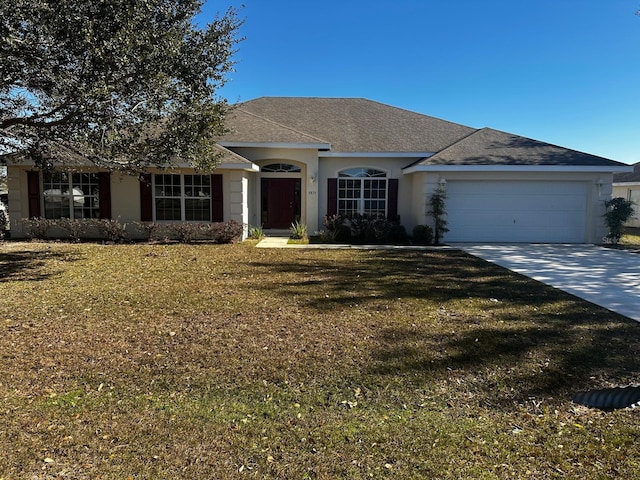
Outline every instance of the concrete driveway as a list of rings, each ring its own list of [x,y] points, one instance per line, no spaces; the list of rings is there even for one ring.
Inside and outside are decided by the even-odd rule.
[[[468,253],[569,293],[640,322],[640,254],[590,245],[528,244],[458,244],[452,245]]]

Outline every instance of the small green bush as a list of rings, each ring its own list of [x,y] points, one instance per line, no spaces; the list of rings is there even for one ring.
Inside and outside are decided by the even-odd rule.
[[[335,243],[336,239],[336,232],[331,230],[322,230],[315,233],[316,241],[319,243]]]
[[[416,225],[413,229],[413,242],[418,245],[428,245],[432,244],[433,238],[433,231],[431,227],[427,225]]]
[[[617,197],[604,202],[607,210],[604,216],[606,225],[608,229],[607,240],[614,244],[618,244],[623,233],[624,224],[634,213],[632,202],[621,197]]]
[[[6,232],[7,234],[7,230],[9,227],[9,221],[8,216],[5,211],[6,210],[0,209],[0,239],[4,239]]]
[[[335,234],[335,241],[339,243],[352,243],[352,231],[350,225],[340,225],[334,230]]]
[[[429,198],[430,209],[428,213],[432,216],[434,223],[434,227],[433,231],[435,244],[439,245],[444,234],[450,230],[447,227],[446,213],[445,206],[446,192],[443,186],[439,186],[435,192]]]
[[[289,229],[290,233],[290,238],[296,240],[304,240],[308,238],[307,225],[296,221],[291,224]]]
[[[253,239],[259,240],[263,238],[264,236],[263,226],[250,226],[248,230],[248,238]]]
[[[406,230],[404,226],[399,224],[391,224],[388,228],[385,243],[397,245],[404,244],[408,243],[408,236]]]
[[[396,221],[391,221],[381,216],[357,215],[346,216],[342,215],[331,215],[324,218],[323,223],[327,230],[333,234],[334,241],[342,243],[364,243],[383,244],[387,243],[394,244],[403,244],[407,243],[408,239],[405,228]]]

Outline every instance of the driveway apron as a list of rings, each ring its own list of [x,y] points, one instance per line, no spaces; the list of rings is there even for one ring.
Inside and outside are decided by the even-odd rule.
[[[640,254],[590,245],[527,244],[457,244],[452,245],[470,254],[524,275],[640,322]]]

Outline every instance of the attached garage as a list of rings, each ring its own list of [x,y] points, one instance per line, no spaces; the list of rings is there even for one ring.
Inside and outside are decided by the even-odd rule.
[[[556,181],[452,181],[446,184],[446,207],[449,232],[445,236],[445,242],[515,242],[548,243],[582,243],[586,241],[586,233],[588,186],[587,182]]]

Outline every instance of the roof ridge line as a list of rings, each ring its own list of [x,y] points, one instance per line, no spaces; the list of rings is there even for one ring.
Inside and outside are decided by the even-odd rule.
[[[306,132],[300,131],[296,129],[289,126],[285,125],[249,111],[241,107],[237,107],[237,110],[240,110],[247,114],[259,119],[278,126],[299,134],[304,135],[312,139],[314,139],[321,143],[325,143],[331,146],[331,142],[324,139],[319,138]]]
[[[481,127],[483,128],[476,129],[467,135],[464,136],[458,139],[449,145],[440,150],[436,152],[435,152],[433,156],[435,156],[449,149],[458,144],[475,135],[481,131],[486,129],[489,127]]]

